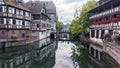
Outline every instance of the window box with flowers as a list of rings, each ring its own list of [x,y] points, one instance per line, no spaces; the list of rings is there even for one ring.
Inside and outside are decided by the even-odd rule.
[[[9,37],[13,40],[11,41],[17,41],[17,37],[15,36],[13,36]]]
[[[13,39],[17,39],[17,37],[16,36],[12,36],[9,38]]]

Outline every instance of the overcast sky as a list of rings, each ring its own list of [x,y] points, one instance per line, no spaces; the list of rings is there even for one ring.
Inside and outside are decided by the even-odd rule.
[[[70,23],[71,21],[74,17],[75,10],[81,8],[83,4],[87,2],[87,0],[52,0],[55,4],[57,9],[59,20],[60,21],[61,21],[65,23]],[[30,0],[26,0],[24,1],[28,1]]]

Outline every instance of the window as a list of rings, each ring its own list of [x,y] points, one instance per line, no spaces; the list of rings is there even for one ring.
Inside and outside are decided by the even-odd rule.
[[[39,28],[39,24],[37,24],[37,28]]]
[[[25,34],[23,32],[22,37],[25,37]]]
[[[15,31],[12,31],[12,34],[15,34]]]
[[[99,38],[99,30],[97,30],[96,37],[97,38]]]
[[[4,24],[4,19],[0,19],[0,24]]]
[[[25,21],[24,22],[23,20],[22,25],[25,25]]]
[[[104,30],[101,30],[101,39],[103,39],[103,36],[105,32]]]
[[[1,68],[5,68],[5,64],[1,64]]]
[[[91,33],[91,37],[95,37],[95,30],[92,30]]]
[[[16,24],[16,20],[13,20],[13,24]]]
[[[110,35],[114,34],[113,33],[113,30],[109,30]]]
[[[19,15],[23,15],[21,14],[22,10],[19,10]]]
[[[20,35],[22,32],[23,31],[19,31]]]
[[[31,15],[33,16],[33,20],[39,20],[40,19],[40,15],[38,14],[33,14],[35,15]]]
[[[26,16],[29,16],[29,14],[30,13],[26,12]]]
[[[8,11],[7,10],[5,6],[4,8],[4,12]]]
[[[9,13],[12,13],[12,8],[11,7],[8,8],[9,10],[8,9]]]
[[[23,15],[26,16],[25,10],[24,12],[23,10]]]
[[[14,8],[14,14],[16,14],[16,8]]]
[[[5,31],[2,31],[2,35],[5,35]]]
[[[3,7],[0,7],[0,12],[3,12]]]

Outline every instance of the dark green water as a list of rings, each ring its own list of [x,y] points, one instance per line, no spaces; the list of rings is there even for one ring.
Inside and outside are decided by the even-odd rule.
[[[0,53],[0,68],[102,68],[102,66],[100,66],[89,58],[88,50],[87,49],[82,47],[82,45],[76,42],[72,43],[74,42],[66,41],[50,41],[50,39],[45,39],[25,46],[15,47],[4,49],[2,50],[1,48]],[[76,45],[74,44],[77,43]]]

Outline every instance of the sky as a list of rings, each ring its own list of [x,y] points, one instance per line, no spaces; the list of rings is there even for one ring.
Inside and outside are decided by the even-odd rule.
[[[81,8],[83,4],[87,2],[87,0],[52,0],[55,4],[56,6],[58,15],[59,21],[63,22],[64,24],[68,23],[72,23],[71,22],[74,17],[74,14],[76,9],[80,9]],[[26,0],[24,1],[28,1],[30,0]],[[51,0],[47,0],[49,1]],[[43,1],[44,1],[45,0],[43,0]]]

